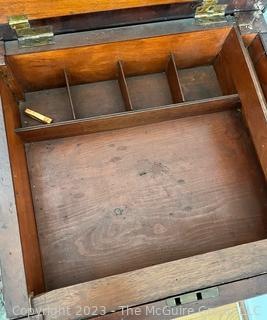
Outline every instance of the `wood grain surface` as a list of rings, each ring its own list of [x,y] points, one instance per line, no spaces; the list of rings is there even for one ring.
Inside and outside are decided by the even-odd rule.
[[[121,309],[121,306],[134,306],[161,299],[183,293],[238,280],[266,273],[267,267],[267,259],[266,240],[257,242],[243,245],[213,252],[202,255],[167,263],[123,274],[89,282],[65,288],[52,291],[38,296],[33,299],[33,306],[38,310],[44,312],[46,320],[54,319],[53,311],[57,312],[57,320],[76,320],[89,314],[87,307],[97,306],[98,314],[102,311],[101,306],[105,306],[107,312]]]
[[[182,89],[184,94],[185,101],[191,101],[200,99],[204,99],[214,97],[218,97],[224,94],[221,88],[213,66],[214,65],[203,65],[205,66],[200,66],[193,68],[189,68],[178,70]]]
[[[21,243],[23,255],[24,269],[20,271],[25,272],[28,291],[38,293],[43,292],[44,288],[41,260],[39,245],[34,214],[29,177],[27,169],[26,157],[25,153],[24,144],[18,135],[14,133],[14,128],[20,125],[19,112],[16,102],[12,94],[2,80],[0,83],[0,91],[3,104],[3,114],[5,122],[5,127],[7,139],[10,163],[12,173],[13,185],[16,202],[16,208],[18,219]],[[12,208],[12,204],[9,206],[2,209],[9,213]],[[16,234],[11,235],[16,239]],[[13,241],[11,237],[9,241]],[[19,254],[19,247],[18,250],[17,254]],[[23,289],[23,282],[21,286]],[[18,264],[20,265],[19,259]],[[11,264],[9,267],[12,268]],[[12,256],[12,251],[10,253]]]
[[[249,52],[259,79],[260,81],[261,86],[263,90],[265,97],[267,97],[267,77],[266,73],[267,67],[267,62],[265,50],[261,41],[261,40],[260,36],[257,36],[251,44],[249,48]]]
[[[103,320],[135,320],[142,317],[142,320],[172,320],[176,317],[181,317],[195,313],[199,313],[199,311],[210,310],[210,313],[213,314],[211,309],[220,306],[254,297],[259,295],[266,294],[267,290],[267,274],[259,275],[258,276],[217,286],[219,293],[218,297],[199,300],[185,305],[179,305],[176,307],[167,307],[166,299],[131,308],[129,310],[123,309],[117,312],[96,318]],[[232,318],[227,318],[223,317],[221,320],[232,320]],[[136,316],[137,312],[141,313],[141,316]]]
[[[121,61],[118,68],[118,80],[103,81],[71,86],[69,91],[74,108],[76,117],[80,119],[90,117],[109,114],[148,108],[168,105],[175,101],[182,102],[185,100],[181,86],[183,86],[188,101],[196,100],[214,97],[223,95],[222,94],[218,81],[212,65],[180,70],[181,74],[181,82],[175,75],[174,70],[177,70],[174,64],[174,56],[172,60],[172,69],[168,68],[167,72],[149,74],[141,76],[127,77],[123,70],[123,64]],[[52,118],[54,123],[67,121],[73,118],[66,88],[57,88],[26,93],[25,97],[26,101],[20,103],[20,108],[22,127],[29,127],[41,124],[36,120],[32,119],[25,115],[24,111],[26,107]],[[180,101],[176,96],[172,99],[171,92],[177,89],[182,95]],[[172,74],[169,70],[173,70]],[[175,95],[179,93],[175,91]]]
[[[145,0],[141,1],[135,0],[116,0],[116,2],[107,0],[98,1],[94,0],[84,0],[74,1],[64,0],[52,2],[49,0],[43,0],[42,2],[35,0],[28,0],[24,1],[20,0],[10,1],[9,2],[2,0],[0,2],[1,9],[0,23],[5,23],[8,21],[8,17],[16,15],[27,15],[31,19],[39,19],[62,16],[77,14],[112,10],[129,8],[142,7],[156,5],[187,2],[189,0]]]
[[[28,305],[28,294],[25,274],[23,257],[19,231],[19,224],[17,215],[16,204],[13,185],[11,167],[9,159],[7,138],[6,137],[4,117],[2,106],[2,102],[0,99],[0,169],[0,234],[0,240],[1,246],[0,250],[1,256],[1,281],[3,285],[3,290],[5,305],[5,309],[8,317],[14,317],[13,306],[16,305],[22,308]]]
[[[233,29],[229,34],[223,46],[222,53],[233,78],[235,86],[242,102],[242,108],[245,121],[250,131],[260,162],[266,178],[267,180],[267,154],[266,150],[267,146],[267,104],[255,71],[248,52],[245,48],[240,36],[237,30]]]
[[[267,201],[265,183],[248,138],[235,110],[110,132],[30,144],[26,147],[30,176],[47,289],[51,289],[104,277],[144,267],[265,238],[267,229],[265,217]]]
[[[15,130],[20,137],[26,142],[59,138],[111,130],[132,127],[140,125],[158,122],[191,116],[228,110],[235,109],[240,107],[240,100],[238,95],[230,95],[221,97],[199,100],[155,108],[151,108],[130,112],[126,112],[82,119],[51,124],[52,125],[40,125],[27,128],[19,128]],[[95,112],[104,111],[99,108],[91,111]],[[91,110],[87,109],[85,104],[84,106],[85,113]],[[107,99],[107,94],[103,97]],[[118,108],[119,104],[114,106]],[[97,102],[97,98],[93,101]],[[45,107],[45,104],[40,104]]]
[[[225,39],[231,28],[224,27],[216,29],[168,35],[149,38],[132,40],[73,48],[66,50],[47,51],[28,54],[20,54],[6,57],[14,73],[24,90],[28,91],[32,91],[61,86],[65,86],[65,80],[63,74],[64,68],[68,73],[72,84],[109,80],[117,78],[117,64],[120,60],[124,61],[124,71],[127,76],[158,72],[164,72],[171,51],[175,56],[177,68],[186,68],[211,63],[220,50]]]
[[[237,92],[235,86],[231,72],[231,70],[229,69],[224,57],[223,54],[219,53],[213,63],[215,73],[220,84],[220,87],[224,95],[230,94],[233,94]]]

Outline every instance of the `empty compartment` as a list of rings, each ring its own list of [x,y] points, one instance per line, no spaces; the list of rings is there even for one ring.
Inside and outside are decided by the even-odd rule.
[[[166,74],[164,72],[158,73],[129,77],[127,78],[127,82],[129,90],[130,95],[134,109],[141,109],[151,107],[156,107],[160,106],[169,105],[173,103],[171,94]]]
[[[180,69],[179,73],[181,85],[186,101],[190,101],[209,98],[216,97],[223,95],[221,88],[214,69],[212,65],[208,65],[204,66],[200,66],[192,68]]]
[[[216,250],[265,238],[267,233],[267,193],[264,179],[248,136],[237,111],[227,111],[218,113],[187,118],[138,127],[88,135],[34,143],[27,145],[27,155],[46,284],[48,290],[121,273],[140,268]]]
[[[104,81],[73,86],[71,87],[71,91],[76,110],[77,118],[85,118],[89,117],[116,113],[125,111],[125,107],[121,92],[117,80],[112,80],[108,81]]]

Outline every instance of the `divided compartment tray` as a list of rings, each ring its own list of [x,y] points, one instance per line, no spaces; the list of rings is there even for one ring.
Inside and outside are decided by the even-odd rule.
[[[127,70],[127,61],[118,61],[117,66],[116,79],[76,85],[71,86],[71,76],[66,69],[62,70],[62,74],[65,78],[65,87],[38,91],[26,93],[25,97],[25,101],[20,103],[21,118],[22,126],[25,127],[35,126],[41,123],[23,114],[26,107],[52,118],[54,123],[118,113],[141,110],[146,108],[161,107],[184,102],[219,97],[230,92],[224,92],[220,85],[220,67],[221,69],[219,58],[213,64],[182,69],[178,70],[175,60],[175,56],[172,52],[166,60],[166,68],[161,72],[146,74],[138,74],[138,64],[136,67],[135,75],[128,77],[124,70],[124,64]],[[230,93],[237,93],[233,84]]]

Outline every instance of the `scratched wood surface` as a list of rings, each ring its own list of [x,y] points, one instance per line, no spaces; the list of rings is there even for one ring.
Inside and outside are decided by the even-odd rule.
[[[112,275],[160,263],[265,238],[267,227],[265,217],[267,201],[265,183],[247,136],[235,111],[228,111],[215,114],[193,117],[133,128],[28,144],[27,155],[44,269],[47,288],[51,289]]]

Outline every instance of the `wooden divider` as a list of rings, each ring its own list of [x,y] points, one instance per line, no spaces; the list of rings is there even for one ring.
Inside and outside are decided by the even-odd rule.
[[[222,53],[220,52],[213,63],[214,69],[222,91],[225,95],[233,94],[237,92],[233,80],[231,73],[231,70],[229,70],[229,67],[226,62],[225,59],[224,55],[220,54]]]
[[[40,125],[33,127],[20,128],[16,129],[16,133],[26,142],[31,142],[64,137],[91,133],[112,130],[158,122],[175,119],[183,117],[198,115],[232,109],[240,107],[240,102],[238,94],[225,96],[175,104],[168,106],[143,109],[144,110],[137,110],[134,112],[126,112],[115,114],[68,121],[59,123],[53,123],[49,125]]]
[[[15,134],[14,129],[20,125],[19,114],[19,110],[14,97],[9,89],[2,80],[0,83],[0,91],[3,104],[3,111],[5,123],[5,132],[0,132],[7,135],[7,137],[9,156],[13,180],[14,191],[16,202],[16,207],[18,219],[22,249],[25,273],[28,291],[37,294],[44,291],[44,285],[43,274],[40,250],[33,205],[29,177],[27,167],[27,161],[23,142],[18,135]],[[13,277],[12,281],[16,281],[18,290],[22,285],[23,278],[21,274],[24,270],[18,270],[14,269],[11,273]],[[6,215],[11,214],[12,204],[11,202],[8,207],[4,208],[3,209]],[[15,256],[19,256],[19,247],[16,252],[15,250],[9,253]],[[9,241],[12,241],[12,236],[17,236],[11,232]]]
[[[175,103],[184,102],[185,100],[180,81],[178,72],[175,61],[175,57],[173,53],[172,52],[167,65],[166,72],[170,89],[172,96],[173,102]]]
[[[66,87],[68,95],[69,100],[72,113],[73,118],[74,120],[76,119],[76,115],[74,106],[71,94],[70,85],[69,78],[67,73],[65,69],[64,70],[64,78],[65,76]]]
[[[264,47],[263,46],[260,36],[257,36],[251,44],[249,48],[249,52],[255,68],[263,90],[265,97],[267,97],[267,59]]]
[[[121,91],[125,105],[126,110],[129,111],[133,111],[133,108],[129,92],[129,90],[126,79],[123,67],[123,63],[124,62],[120,61],[118,63],[118,80]]]
[[[239,94],[242,105],[242,109],[245,121],[249,129],[252,139],[266,179],[267,179],[267,154],[266,150],[267,142],[267,112],[266,101],[256,74],[247,50],[245,48],[238,31],[234,29],[232,29],[227,38],[222,48],[221,53],[223,56],[231,73],[235,85]]]

